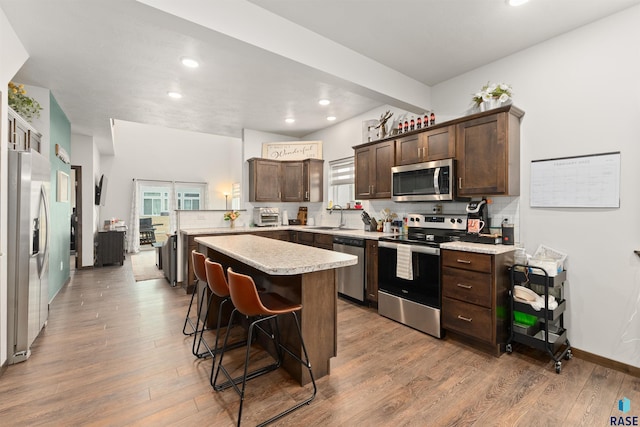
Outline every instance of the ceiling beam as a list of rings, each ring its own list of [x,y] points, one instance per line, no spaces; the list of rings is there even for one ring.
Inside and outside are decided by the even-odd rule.
[[[332,81],[338,79],[347,90],[409,111],[421,112],[431,109],[431,88],[424,84],[290,21],[245,0],[183,0],[179,2],[172,0],[136,0],[142,3],[181,18],[302,64],[330,76]]]

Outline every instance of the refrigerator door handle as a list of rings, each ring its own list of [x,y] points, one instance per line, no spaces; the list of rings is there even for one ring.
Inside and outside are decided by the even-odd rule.
[[[49,236],[50,232],[49,227],[49,209],[47,196],[44,184],[42,185],[40,191],[40,199],[41,207],[44,208],[44,215],[39,219],[44,222],[44,249],[39,248],[40,245],[38,244],[39,253],[39,257],[42,257],[38,261],[38,275],[41,279],[43,272],[47,271],[47,269],[49,258]]]
[[[33,228],[32,247],[31,256],[33,257],[38,255],[40,251],[39,247],[40,239],[40,225],[39,218],[34,218],[33,221]]]

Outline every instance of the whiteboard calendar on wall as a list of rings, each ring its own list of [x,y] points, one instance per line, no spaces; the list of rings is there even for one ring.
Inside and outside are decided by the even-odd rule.
[[[585,155],[552,159],[536,160],[531,162],[530,192],[530,207],[579,207],[620,208],[619,192],[620,188],[620,152]]]

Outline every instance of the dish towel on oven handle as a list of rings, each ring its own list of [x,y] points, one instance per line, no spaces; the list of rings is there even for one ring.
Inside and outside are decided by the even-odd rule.
[[[408,280],[413,280],[413,275],[412,256],[411,247],[408,245],[399,244],[397,248],[397,257],[396,276],[403,279]]]

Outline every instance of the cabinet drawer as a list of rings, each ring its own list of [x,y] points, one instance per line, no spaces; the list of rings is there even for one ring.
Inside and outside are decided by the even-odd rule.
[[[442,307],[442,327],[486,342],[493,342],[493,333],[491,309],[460,301],[444,297]]]
[[[492,272],[492,257],[491,255],[469,252],[444,250],[442,257],[442,265],[452,267],[468,270],[490,273]]]
[[[492,302],[492,294],[491,296],[492,285],[491,274],[458,269],[446,267],[443,270],[442,280],[443,286],[443,296],[449,297],[491,308]]]

